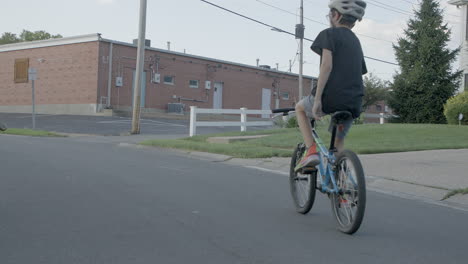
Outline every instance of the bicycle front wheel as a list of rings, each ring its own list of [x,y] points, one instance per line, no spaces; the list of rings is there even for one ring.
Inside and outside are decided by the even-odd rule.
[[[307,214],[311,209],[314,203],[316,191],[316,171],[309,174],[303,174],[300,172],[295,172],[295,166],[299,163],[306,148],[304,144],[299,144],[296,148],[294,152],[291,160],[290,169],[290,178],[289,176],[290,188],[291,193],[296,209],[296,211],[302,214]]]
[[[366,202],[366,192],[364,172],[360,160],[354,152],[346,150],[336,156],[336,164],[335,177],[339,191],[339,194],[332,194],[331,197],[332,210],[338,225],[338,229],[343,232],[349,234],[355,233],[359,228],[362,222],[365,210]]]

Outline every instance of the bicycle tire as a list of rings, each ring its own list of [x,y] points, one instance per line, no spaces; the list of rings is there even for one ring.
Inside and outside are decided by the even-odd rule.
[[[338,194],[334,194],[330,195],[333,214],[340,231],[347,234],[353,234],[360,228],[364,215],[366,204],[366,190],[364,173],[361,162],[355,153],[349,150],[345,150],[336,156],[336,162],[335,179],[336,177],[338,187],[342,192]],[[353,177],[349,177],[351,168],[354,170],[354,177],[355,182],[353,183]],[[355,214],[352,216],[353,207],[355,207]],[[341,214],[343,210],[346,211],[346,215]],[[347,183],[350,178],[351,184]]]
[[[294,170],[298,162],[300,161],[305,150],[306,149],[304,144],[299,144],[294,151],[291,159],[289,183],[290,183],[290,190],[297,213],[306,214],[311,210],[315,200],[316,188],[316,172],[312,172],[311,174],[306,174],[296,173]],[[299,189],[301,184],[303,186],[302,190]],[[302,194],[299,193],[300,190]]]

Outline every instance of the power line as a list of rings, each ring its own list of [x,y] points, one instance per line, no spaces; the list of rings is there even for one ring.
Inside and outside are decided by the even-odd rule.
[[[413,5],[415,5],[417,4],[407,0],[400,0],[408,3],[409,3]]]
[[[407,13],[411,15],[412,15],[411,13],[407,11],[400,8],[389,5],[375,0],[371,1],[372,0],[368,0],[368,2],[373,2],[383,6],[386,6],[388,8],[401,11],[402,12]]]
[[[404,15],[411,16],[413,15],[411,12],[404,10],[400,8],[394,7],[384,3],[374,0],[371,3],[370,1],[372,0],[367,0],[369,4],[383,9],[397,13],[403,14]],[[449,15],[460,18],[458,17],[461,17],[453,14],[447,13],[447,15]],[[448,19],[445,19],[449,22],[454,23],[459,23]]]
[[[406,0],[400,0],[402,1],[410,4],[414,6],[414,5],[418,5],[418,3],[414,3],[410,1]],[[460,18],[460,17],[459,15],[451,14],[452,13],[447,13],[447,15],[450,15],[454,17]]]
[[[292,15],[297,16],[297,14],[295,14],[289,11],[278,7],[267,3],[260,0],[254,0],[260,3],[268,6],[273,8],[287,13]],[[383,42],[393,43],[393,42],[388,40],[382,39],[367,35],[359,33],[355,33],[358,35],[376,40],[385,41]],[[311,19],[307,17],[304,17],[305,19],[322,25],[329,26],[329,24],[328,24]]]
[[[218,8],[224,10],[228,12],[242,17],[255,22],[263,25],[269,27],[274,30],[280,32],[295,36],[295,34],[291,33],[279,28],[265,23],[252,18],[246,16],[236,12],[220,6],[205,0],[199,0],[201,1]],[[397,63],[390,62],[378,59],[372,57],[364,56],[364,57],[368,59],[377,61],[388,64],[399,66]],[[314,42],[314,40],[307,38],[304,37],[304,39],[310,41],[310,42]]]
[[[273,5],[262,1],[260,0],[254,0],[260,3],[273,8],[287,13],[295,16],[298,17],[298,15],[294,13],[289,11]],[[327,26],[328,26],[328,24],[315,20],[305,17],[304,18],[306,19],[313,22]]]
[[[385,9],[389,11],[406,15],[412,15],[411,13],[404,11],[403,12],[401,11],[396,10],[392,9],[389,8],[381,5],[377,3],[369,2],[368,3],[368,4]]]
[[[296,53],[293,61],[290,66],[290,70],[293,66],[294,67],[296,61],[299,54],[299,42],[298,45]]]

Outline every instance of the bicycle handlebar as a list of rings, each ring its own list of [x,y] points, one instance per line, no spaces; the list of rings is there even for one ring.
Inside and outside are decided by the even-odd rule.
[[[288,115],[289,112],[291,112],[295,111],[295,108],[282,108],[280,109],[274,109],[273,108],[272,113],[283,113],[284,116]]]

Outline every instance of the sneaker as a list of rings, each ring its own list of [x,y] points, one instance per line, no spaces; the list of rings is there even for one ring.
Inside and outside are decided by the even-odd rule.
[[[296,172],[303,168],[308,167],[314,167],[320,163],[320,158],[318,153],[313,151],[309,151],[312,149],[310,149],[305,152],[303,157],[300,162],[299,162],[295,168],[295,172]]]

